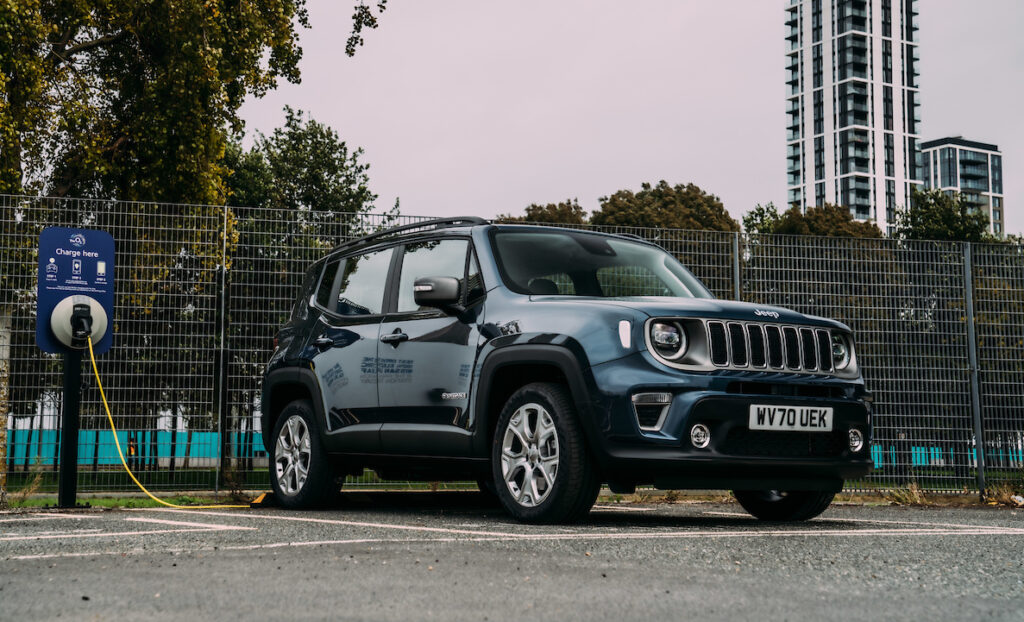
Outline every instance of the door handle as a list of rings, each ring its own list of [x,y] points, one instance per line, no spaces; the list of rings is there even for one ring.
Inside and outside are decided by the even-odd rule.
[[[390,344],[396,347],[400,343],[408,340],[409,336],[400,329],[396,329],[393,333],[381,336],[380,339],[381,342]]]
[[[317,348],[321,350],[324,350],[334,346],[335,344],[333,339],[325,336],[322,336],[314,340],[314,343]]]

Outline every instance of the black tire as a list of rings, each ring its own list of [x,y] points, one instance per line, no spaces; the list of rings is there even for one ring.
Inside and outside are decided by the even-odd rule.
[[[577,522],[586,516],[595,502],[600,489],[600,483],[592,466],[575,408],[566,388],[562,385],[550,383],[532,383],[517,390],[507,401],[497,421],[492,446],[492,474],[498,498],[509,513],[519,521],[531,523],[562,523]],[[546,436],[549,444],[538,449],[535,455],[511,469],[513,483],[506,482],[503,470],[503,449],[510,422],[518,412],[520,417],[533,417],[536,422],[542,417],[538,409],[530,408],[531,404],[542,408],[550,418],[544,425],[549,432],[552,426],[557,444],[551,452],[550,431]],[[511,486],[518,486],[517,473],[522,473],[524,485],[528,474],[531,482],[540,473],[547,473],[550,465],[554,465],[553,483],[548,485],[548,478],[538,478],[545,490],[538,494],[539,502],[531,498],[529,492],[518,501]],[[532,450],[513,439],[513,443],[522,447],[521,456],[527,456]],[[538,444],[540,431],[534,423],[534,444]],[[548,451],[547,467],[542,464],[545,452]],[[527,491],[525,485],[519,491]]]
[[[278,416],[273,433],[273,444],[271,448],[269,472],[271,484],[276,500],[281,506],[290,509],[299,509],[321,507],[336,499],[340,488],[340,483],[321,443],[312,405],[308,400],[297,400],[288,404]],[[284,463],[294,463],[294,453],[289,451],[282,437],[283,430],[294,419],[296,428],[301,424],[305,429],[305,434],[308,439],[308,461],[303,457],[305,445],[301,440],[297,452],[306,469],[306,478],[300,482],[294,469],[289,476]]]
[[[486,479],[482,478],[477,480],[477,484],[481,498],[486,505],[491,506],[499,506],[500,503],[493,480],[488,478]]]
[[[738,490],[733,493],[740,505],[749,513],[760,520],[778,522],[801,521],[808,520],[821,514],[831,503],[836,493],[831,492],[809,491],[779,491],[773,490],[751,491],[742,491]]]

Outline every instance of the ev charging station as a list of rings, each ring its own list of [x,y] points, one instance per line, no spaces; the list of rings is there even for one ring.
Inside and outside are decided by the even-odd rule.
[[[63,354],[63,400],[60,451],[58,507],[71,508],[76,506],[82,352],[92,338],[94,355],[104,353],[112,346],[112,327],[114,316],[114,239],[108,232],[97,230],[50,227],[40,232],[39,253],[36,343],[44,352]]]

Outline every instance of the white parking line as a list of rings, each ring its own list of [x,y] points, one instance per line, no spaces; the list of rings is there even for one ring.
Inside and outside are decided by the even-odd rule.
[[[414,531],[429,533],[440,533],[478,536],[516,537],[517,534],[506,532],[487,531],[408,525],[383,523],[313,518],[297,516],[288,516],[247,513],[230,513],[222,512],[169,509],[161,508],[152,510],[156,512],[179,513],[207,516],[222,516],[226,517],[313,523],[384,529]]]
[[[860,523],[904,525],[914,525],[935,528],[943,527],[955,529],[966,529],[970,530],[983,529],[996,530],[1024,534],[1024,528],[1018,528],[957,523],[940,523],[916,521],[904,521],[880,519],[867,519],[832,517],[819,517],[819,521]],[[710,511],[704,511],[703,514],[715,516],[748,518],[752,522],[756,519],[745,513],[741,513]]]
[[[220,530],[203,528],[201,529],[177,529],[134,531],[112,532],[86,533],[79,533],[59,535],[38,535],[11,537],[0,537],[0,542],[17,541],[59,539],[132,536],[155,535],[157,534],[218,531]]]
[[[195,522],[175,521],[152,518],[140,517],[134,517],[124,519],[129,522],[135,522],[152,523],[176,526],[193,527],[205,528],[212,531],[233,530],[256,530],[256,527],[250,527],[227,525],[204,523]]]
[[[99,516],[93,515],[69,515],[42,513],[33,513],[29,514],[23,514],[21,518],[10,518],[0,519],[0,523],[25,522],[33,522],[46,520],[67,519],[75,519],[96,518]]]

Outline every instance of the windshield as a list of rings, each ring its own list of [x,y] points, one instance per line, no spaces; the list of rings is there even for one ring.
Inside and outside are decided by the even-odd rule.
[[[558,295],[600,297],[633,297],[638,296],[708,298],[713,297],[702,283],[669,254],[657,247],[608,236],[561,230],[541,231],[537,230],[519,231],[497,230],[491,235],[499,270],[506,286],[519,293],[541,295]]]

